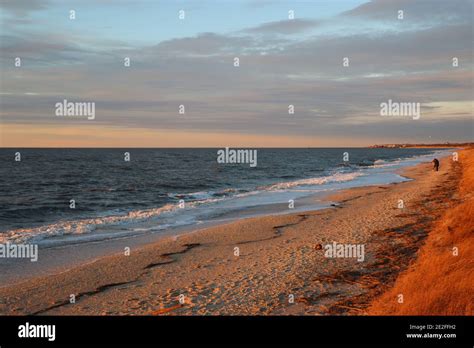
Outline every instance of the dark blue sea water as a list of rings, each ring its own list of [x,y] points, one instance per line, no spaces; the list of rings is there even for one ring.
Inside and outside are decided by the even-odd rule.
[[[319,207],[297,203],[308,196],[332,190],[356,186],[394,182],[406,180],[395,173],[399,168],[441,156],[443,151],[428,149],[367,149],[363,148],[341,149],[258,149],[258,165],[253,168],[246,164],[217,164],[217,149],[0,149],[0,241],[22,242],[26,241],[43,242],[59,236],[105,238],[134,233],[156,233],[176,226],[193,225],[222,217],[230,213],[245,215],[245,209],[285,203],[290,199],[295,200],[296,209],[311,209]],[[124,161],[124,152],[130,152],[130,162]],[[21,161],[15,162],[16,151],[21,152]],[[342,161],[344,152],[349,153],[349,162]],[[70,199],[75,200],[76,208],[70,209]],[[185,208],[179,206],[180,200],[184,200]]]

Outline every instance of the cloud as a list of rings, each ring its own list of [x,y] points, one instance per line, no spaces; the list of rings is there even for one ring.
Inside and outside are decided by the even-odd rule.
[[[133,48],[133,43],[115,44],[99,36],[95,38],[53,35],[42,37],[11,34],[1,40],[3,57],[11,60],[2,62],[2,83],[1,108],[3,120],[8,123],[57,124],[74,126],[87,121],[54,118],[54,103],[63,99],[96,102],[96,122],[104,126],[142,129],[179,130],[191,129],[196,132],[230,132],[317,137],[327,135],[390,136],[394,134],[413,137],[437,133],[431,125],[435,123],[450,137],[464,136],[469,128],[469,110],[465,109],[472,97],[472,25],[464,22],[415,27],[402,31],[382,31],[375,20],[367,19],[365,29],[325,30],[333,25],[355,25],[336,17],[333,23],[326,21],[322,31],[315,19],[273,22],[231,33],[205,33],[163,41],[154,45]],[[424,103],[427,116],[415,124],[404,119],[382,119],[379,115],[379,103],[388,99]],[[11,58],[17,52],[42,64],[28,64],[20,70],[13,68]],[[128,69],[123,66],[123,56],[131,57],[132,66]],[[313,27],[317,30],[310,35],[280,35],[305,32]],[[288,116],[288,104],[295,104],[296,114]],[[177,115],[179,104],[186,106],[186,115]],[[350,67],[342,67],[342,57],[350,57]],[[451,67],[452,57],[459,57],[459,68]],[[234,56],[240,56],[240,68],[233,67]],[[446,107],[456,102],[459,107]],[[40,94],[25,95],[26,91]],[[353,15],[362,16],[360,10]],[[445,108],[433,108],[437,104]],[[364,13],[373,13],[365,8]]]
[[[0,7],[6,11],[11,13],[16,16],[22,17],[26,17],[32,12],[46,9],[49,5],[49,0],[2,0],[0,3]]]
[[[373,35],[348,33],[347,36],[317,36],[304,40],[289,43],[284,45],[282,50],[266,56],[254,56],[247,58],[254,64],[258,64],[261,72],[290,75],[294,78],[299,76],[303,79],[314,80],[337,78],[358,78],[372,74],[389,75],[401,75],[443,69],[452,69],[452,57],[459,58],[461,68],[466,69],[472,68],[473,64],[472,55],[472,27],[468,25],[452,25],[445,27],[434,27],[417,31],[409,31],[398,33],[386,33]],[[343,69],[342,61],[345,56],[349,58],[349,67]]]
[[[244,31],[249,33],[264,34],[287,34],[285,35],[300,33],[315,27],[319,25],[320,22],[316,20],[306,19],[293,19],[291,20],[287,20],[277,21],[265,23],[256,27],[246,29]]]
[[[77,44],[70,43],[69,41],[57,36],[52,35],[48,37],[38,34],[31,33],[30,35],[21,36],[7,35],[0,36],[0,51],[2,51],[1,58],[12,62],[13,57],[20,57],[24,62],[47,64],[53,64],[63,62],[71,63],[80,61],[81,55],[88,54],[89,52],[80,48]]]
[[[471,0],[420,0],[416,1],[410,0],[372,0],[344,13],[342,15],[381,21],[392,21],[397,20],[398,11],[401,10],[404,12],[404,20],[411,22],[440,22],[445,24],[449,22],[456,23],[467,23],[472,19],[473,3]]]
[[[234,54],[243,50],[244,49],[250,49],[256,46],[256,42],[250,37],[245,37],[229,36],[212,33],[201,33],[194,37],[178,38],[164,41],[153,47],[145,49],[149,54],[159,54],[167,56],[188,56],[203,57],[224,54]]]

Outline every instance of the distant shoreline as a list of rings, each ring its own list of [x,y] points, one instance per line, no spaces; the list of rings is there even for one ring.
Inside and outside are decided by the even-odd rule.
[[[367,148],[459,148],[470,147],[474,146],[474,143],[445,143],[443,144],[388,144],[372,145]]]

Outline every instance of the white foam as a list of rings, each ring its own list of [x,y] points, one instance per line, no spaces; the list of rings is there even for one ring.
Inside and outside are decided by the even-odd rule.
[[[353,172],[349,173],[336,173],[332,175],[328,176],[312,178],[304,179],[288,182],[284,182],[271,185],[266,189],[271,190],[282,190],[302,186],[308,186],[321,185],[329,183],[350,181],[360,176],[365,175],[361,172]]]
[[[136,222],[142,220],[146,220],[160,215],[164,213],[169,213],[178,209],[178,205],[168,204],[163,207],[145,210],[140,210],[132,211],[125,215],[117,215],[101,217],[90,219],[85,219],[70,221],[65,221],[33,228],[17,229],[0,234],[0,243],[5,243],[8,241],[14,243],[23,243],[27,241],[31,243],[35,243],[39,242],[45,238],[56,236],[69,235],[79,235],[94,232],[99,226],[110,225],[123,225],[132,222]]]

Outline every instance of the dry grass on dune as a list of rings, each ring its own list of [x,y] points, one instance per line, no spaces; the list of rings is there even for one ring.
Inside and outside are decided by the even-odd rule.
[[[373,302],[369,309],[369,314],[374,315],[474,315],[474,148],[460,152],[459,162],[453,165],[461,165],[462,175],[459,185],[459,201],[446,211],[430,233],[425,244],[421,249],[417,260],[406,272],[400,275],[393,287]],[[403,303],[398,303],[398,294],[403,294]],[[458,256],[453,255],[453,247],[458,248]]]

